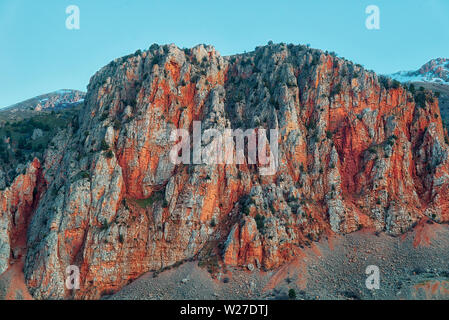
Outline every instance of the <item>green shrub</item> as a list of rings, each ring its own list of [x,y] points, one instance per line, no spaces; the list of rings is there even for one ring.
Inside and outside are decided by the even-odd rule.
[[[312,66],[315,66],[319,63],[320,59],[318,56],[314,55],[311,63]]]
[[[259,214],[257,214],[255,218],[256,223],[258,231],[261,233],[264,231],[265,225],[265,216],[263,216]]]
[[[306,125],[306,129],[309,130],[315,130],[316,128],[316,123],[312,118]]]
[[[109,146],[104,139],[101,141],[101,143],[100,147],[102,151],[106,151],[109,150]]]
[[[160,201],[164,199],[165,192],[163,191],[155,191],[149,198],[143,199],[137,199],[136,202],[141,208],[146,208],[152,206],[156,201]]]
[[[105,121],[107,119],[108,115],[108,114],[109,113],[105,112],[101,115],[100,120],[101,121]]]
[[[107,220],[105,219],[103,219],[102,223],[101,221],[101,225],[100,229],[103,230],[107,230],[109,228],[109,224]]]
[[[399,81],[395,80],[393,80],[392,84],[392,88],[394,89],[398,89],[401,85],[401,83]]]
[[[342,89],[341,83],[337,83],[339,84],[336,84],[333,88],[331,92],[331,96],[334,96],[341,93]]]
[[[107,157],[105,158],[112,159],[114,157],[114,153],[110,150],[108,150],[105,155]]]
[[[5,150],[0,150],[0,158],[4,163],[8,164],[9,162],[9,156],[7,151]]]
[[[250,212],[250,207],[248,205],[244,204],[243,206],[243,210],[242,210],[245,215],[248,216]]]
[[[115,130],[119,130],[121,129],[121,125],[120,121],[116,120],[115,119],[113,126],[113,127]]]
[[[390,136],[392,137],[389,137],[387,141],[386,140],[387,145],[392,146],[394,146],[395,142],[396,139],[398,139],[394,136]]]
[[[421,108],[425,108],[426,98],[425,93],[423,91],[419,91],[414,97],[416,105]]]
[[[24,155],[23,154],[22,150],[18,149],[15,153],[15,157],[20,160],[23,160]]]
[[[86,171],[83,171],[79,174],[81,179],[88,179],[90,178],[90,174]]]
[[[289,298],[293,300],[294,299],[296,299],[297,295],[296,296],[296,291],[294,289],[290,289],[288,292],[288,294]]]
[[[388,90],[389,88],[390,90],[390,78],[389,78],[385,76],[381,75],[378,77],[381,87],[383,87]]]

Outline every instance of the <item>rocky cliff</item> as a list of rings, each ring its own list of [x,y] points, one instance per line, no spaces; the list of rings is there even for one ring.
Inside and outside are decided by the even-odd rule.
[[[17,234],[27,233],[24,273],[28,288],[35,298],[76,298],[93,299],[116,291],[145,272],[165,268],[189,259],[200,259],[212,272],[225,265],[241,266],[252,264],[255,268],[274,269],[294,258],[298,250],[323,236],[349,233],[362,228],[372,228],[395,236],[407,232],[425,216],[439,223],[449,221],[449,149],[436,98],[428,91],[410,92],[401,86],[334,55],[302,46],[271,44],[246,54],[223,57],[212,47],[201,45],[191,49],[154,45],[148,50],[115,60],[95,74],[90,81],[84,105],[75,123],[63,130],[54,138],[40,161],[36,160],[5,190],[0,192],[0,274],[14,258]],[[174,164],[168,155],[175,144],[169,137],[173,129],[182,128],[191,132],[194,120],[201,121],[203,129],[278,129],[279,161],[275,175],[261,175],[259,164]],[[81,289],[74,292],[65,289],[66,268],[70,265],[79,265],[81,273]],[[215,144],[212,138],[202,143],[208,145]]]

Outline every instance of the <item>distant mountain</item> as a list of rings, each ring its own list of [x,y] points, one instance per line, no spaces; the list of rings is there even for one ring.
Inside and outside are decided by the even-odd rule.
[[[73,104],[80,103],[84,101],[85,93],[77,90],[73,90],[63,89],[50,93],[38,96],[27,100],[2,109],[3,110],[24,109],[39,111],[46,109],[53,109],[64,108]]]
[[[401,82],[427,82],[444,84],[449,85],[449,58],[438,58],[430,61],[423,65],[419,70],[413,71],[402,71],[389,75],[392,78]]]
[[[61,89],[57,91],[41,95],[7,107],[0,108],[0,124],[6,121],[20,121],[41,113],[41,111],[56,111],[71,107],[76,106],[83,102],[86,93],[76,90]]]

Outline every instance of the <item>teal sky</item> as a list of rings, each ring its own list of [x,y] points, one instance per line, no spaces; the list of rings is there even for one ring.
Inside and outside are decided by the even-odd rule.
[[[438,57],[449,57],[449,1],[445,0],[288,0],[256,0],[222,1],[200,0],[180,1],[158,0],[48,0],[42,1],[20,0],[0,0],[0,107],[10,105],[31,97],[63,88],[85,90],[91,76],[100,68],[117,57],[132,53],[139,49],[146,49],[153,43],[174,43],[180,47],[190,47],[200,43],[213,44],[223,56],[253,50],[256,46],[265,44],[269,41],[308,44],[315,48],[332,51],[379,73],[391,73],[401,70],[416,69],[429,60]],[[73,4],[80,8],[81,30],[69,30],[65,28],[66,7]],[[367,5],[377,5],[380,9],[380,30],[366,30],[365,25]]]

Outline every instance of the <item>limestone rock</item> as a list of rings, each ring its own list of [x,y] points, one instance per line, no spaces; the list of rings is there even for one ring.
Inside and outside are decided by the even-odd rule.
[[[219,265],[244,266],[273,270],[292,259],[300,246],[319,240],[324,233],[348,233],[366,227],[396,235],[408,231],[425,215],[437,222],[449,222],[449,149],[447,145],[436,98],[417,106],[411,92],[401,86],[393,87],[377,76],[350,62],[304,46],[279,44],[256,48],[254,52],[223,58],[213,47],[204,45],[182,50],[173,45],[153,46],[148,50],[114,60],[92,77],[79,118],[79,128],[62,130],[45,152],[42,162],[34,160],[23,175],[20,167],[14,184],[0,193],[0,274],[10,261],[11,247],[19,235],[27,234],[27,249],[24,270],[27,286],[34,297],[40,299],[73,297],[64,285],[67,265],[80,267],[81,290],[75,292],[75,299],[95,299],[120,289],[130,281],[151,270],[155,271],[200,255],[217,257]],[[173,129],[185,129],[192,135],[193,121],[202,120],[203,129],[278,129],[279,160],[274,175],[261,175],[262,163],[222,164],[175,164],[170,161],[170,152],[176,143],[169,138]],[[210,146],[221,145],[218,137],[210,137],[203,144]]]

